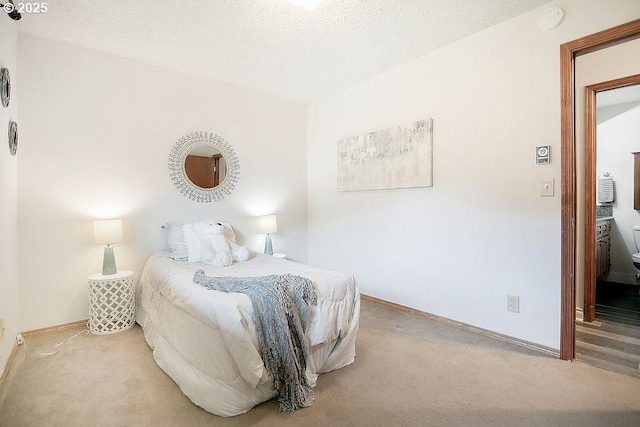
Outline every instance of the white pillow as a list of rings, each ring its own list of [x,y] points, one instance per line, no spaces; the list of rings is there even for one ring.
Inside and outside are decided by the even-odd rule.
[[[184,240],[185,240],[188,253],[188,262],[201,262],[201,241],[193,230],[193,223],[184,224],[183,228]]]
[[[171,249],[170,257],[176,260],[187,260],[188,256],[188,251],[186,243],[184,238],[183,225],[172,222],[167,222],[161,227],[167,230],[167,241],[168,245]]]
[[[187,262],[202,262],[201,249],[201,242],[193,228],[194,225],[203,222],[211,222],[218,223],[214,219],[209,221],[200,221],[200,222],[184,224],[182,227],[184,238],[188,254]],[[236,238],[232,226],[228,223],[222,223],[224,230],[224,236],[231,242],[236,243]]]

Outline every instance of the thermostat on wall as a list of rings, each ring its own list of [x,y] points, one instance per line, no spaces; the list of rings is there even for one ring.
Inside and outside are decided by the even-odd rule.
[[[538,146],[540,147],[536,147],[536,164],[546,164],[550,163],[550,146]]]

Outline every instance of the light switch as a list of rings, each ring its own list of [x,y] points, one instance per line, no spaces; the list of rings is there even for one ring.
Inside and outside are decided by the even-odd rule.
[[[540,182],[540,197],[553,197],[554,195],[554,178],[543,178]]]

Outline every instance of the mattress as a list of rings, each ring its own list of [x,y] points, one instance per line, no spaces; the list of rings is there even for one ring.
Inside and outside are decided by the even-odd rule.
[[[360,292],[355,278],[351,275],[277,258],[252,251],[249,260],[222,267],[173,260],[167,251],[156,253],[147,260],[136,289],[136,320],[143,329],[146,341],[152,349],[154,360],[179,386],[182,391],[193,403],[214,414],[221,416],[235,416],[246,412],[254,406],[276,396],[276,391],[262,361],[252,318],[253,310],[249,297],[239,293],[226,293],[207,289],[193,282],[195,270],[203,269],[208,276],[259,276],[288,273],[309,278],[316,289],[317,305],[313,306],[308,330],[309,350],[306,374],[310,384],[315,385],[318,374],[338,369],[352,363],[355,357],[355,344],[360,312]]]

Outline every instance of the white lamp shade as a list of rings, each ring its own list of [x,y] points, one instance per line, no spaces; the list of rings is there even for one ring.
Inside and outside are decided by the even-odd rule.
[[[262,233],[277,233],[277,220],[276,215],[267,215],[259,217],[260,229]]]
[[[94,220],[94,240],[96,244],[107,244],[121,242],[122,240],[122,220],[119,219],[115,220]]]

